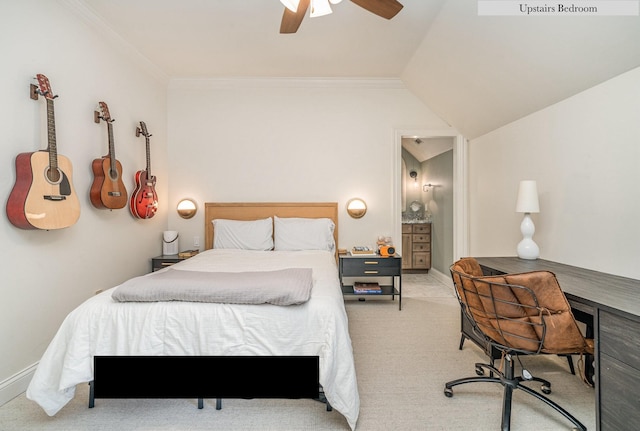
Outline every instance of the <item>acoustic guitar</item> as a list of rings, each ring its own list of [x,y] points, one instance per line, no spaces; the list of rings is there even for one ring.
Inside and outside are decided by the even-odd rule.
[[[107,123],[108,133],[108,154],[98,159],[94,159],[92,163],[92,170],[94,175],[94,179],[90,191],[90,200],[95,207],[101,209],[120,209],[127,205],[128,199],[128,194],[122,179],[122,167],[120,162],[116,159],[113,132],[113,124],[114,120],[111,118],[107,104],[103,101],[99,102],[100,112],[94,111],[94,119],[97,124],[102,120]]]
[[[65,228],[75,224],[80,215],[80,204],[73,185],[72,176],[72,166],[69,159],[57,153],[55,125],[54,99],[59,96],[53,94],[48,78],[42,74],[37,75],[38,86],[31,85],[31,98],[37,101],[40,95],[46,98],[48,143],[47,149],[35,152],[20,153],[15,159],[16,173],[16,181],[8,199],[6,207],[7,216],[13,225],[22,229],[38,229],[49,230]]]
[[[136,172],[135,177],[136,186],[130,198],[130,209],[133,216],[137,218],[146,219],[152,218],[157,211],[158,207],[157,193],[155,189],[156,177],[151,174],[150,153],[150,140],[151,134],[149,134],[145,123],[140,120],[140,127],[136,127],[136,136],[144,135],[146,142],[146,170],[140,170]]]

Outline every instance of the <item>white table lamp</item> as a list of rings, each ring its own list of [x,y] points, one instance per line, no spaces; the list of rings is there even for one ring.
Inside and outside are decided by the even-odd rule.
[[[516,208],[516,212],[524,213],[524,217],[520,227],[523,238],[517,245],[517,253],[520,258],[524,259],[533,260],[539,258],[539,248],[532,238],[535,231],[535,227],[530,214],[539,212],[539,205],[536,181],[530,180],[524,180],[520,182]]]

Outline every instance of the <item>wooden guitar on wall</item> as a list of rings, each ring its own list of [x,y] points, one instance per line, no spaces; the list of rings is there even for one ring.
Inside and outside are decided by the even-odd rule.
[[[69,159],[57,153],[55,126],[54,99],[58,96],[53,94],[48,78],[42,74],[37,74],[38,86],[31,84],[31,98],[37,100],[40,94],[46,99],[47,109],[47,120],[48,142],[47,149],[34,152],[21,153],[16,158],[16,181],[8,199],[6,209],[7,215],[11,223],[15,226],[22,229],[41,229],[48,230],[64,228],[71,226],[80,218],[80,204],[72,182],[72,166]]]
[[[140,127],[136,127],[136,136],[144,135],[146,142],[146,170],[140,170],[136,172],[135,177],[136,186],[130,198],[130,209],[133,216],[142,219],[148,219],[154,216],[158,208],[157,194],[155,189],[156,177],[151,174],[150,153],[150,138],[152,135],[148,133],[146,125],[143,121],[140,121]]]
[[[94,180],[90,190],[90,200],[95,207],[101,209],[120,209],[127,205],[128,197],[127,191],[122,179],[122,167],[120,162],[116,159],[113,132],[113,124],[114,120],[111,118],[107,104],[102,101],[98,103],[101,112],[95,111],[94,119],[97,124],[101,119],[107,123],[108,131],[108,154],[98,159],[94,159],[92,163],[92,169],[94,176]]]

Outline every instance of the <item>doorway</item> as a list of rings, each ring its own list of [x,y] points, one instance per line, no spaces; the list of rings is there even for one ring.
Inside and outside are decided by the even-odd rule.
[[[467,141],[453,129],[444,130],[397,130],[395,136],[394,186],[394,203],[393,207],[394,233],[395,238],[401,238],[403,212],[411,202],[407,202],[408,198],[415,199],[414,185],[419,191],[417,201],[425,203],[425,211],[432,214],[433,238],[439,244],[432,244],[433,251],[439,255],[433,257],[432,269],[435,274],[448,278],[448,267],[457,259],[468,254],[467,171]],[[404,150],[406,154],[413,152],[417,154],[408,157],[419,175],[407,182],[405,176],[411,172],[410,166],[405,166],[402,155]],[[449,164],[448,173],[446,168],[442,167]],[[409,151],[412,143],[414,151]],[[436,155],[429,156],[430,151]]]

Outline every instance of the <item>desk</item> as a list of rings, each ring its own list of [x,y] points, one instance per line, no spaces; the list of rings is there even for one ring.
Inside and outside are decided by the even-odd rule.
[[[476,259],[485,272],[490,274],[513,273],[541,270],[547,270],[553,272],[576,314],[593,316],[593,334],[595,341],[595,374],[596,424],[598,430],[604,431],[617,430],[628,430],[640,424],[640,280],[631,279],[540,259],[534,260],[525,260],[514,257],[484,257]]]

